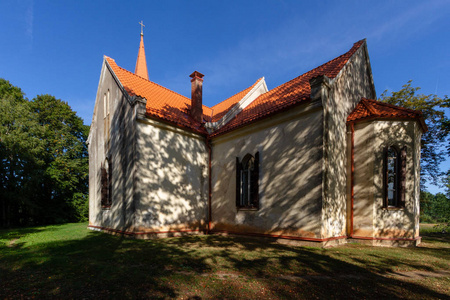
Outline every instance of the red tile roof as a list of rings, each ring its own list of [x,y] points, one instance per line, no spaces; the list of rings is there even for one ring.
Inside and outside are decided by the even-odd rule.
[[[311,90],[309,80],[318,76],[325,75],[330,78],[336,77],[350,58],[366,41],[362,40],[355,43],[351,49],[346,53],[298,77],[277,87],[258,97],[232,120],[223,127],[211,135],[215,136],[233,130],[265,117],[293,106],[310,100],[310,96]]]
[[[261,95],[251,103],[234,118],[224,126],[210,135],[215,136],[244,126],[250,123],[310,100],[311,87],[310,80],[315,77],[324,75],[330,78],[335,78],[355,52],[364,45],[365,39],[355,43],[349,51],[342,55],[312,70]],[[191,103],[190,99],[119,67],[112,58],[104,57],[124,88],[131,96],[135,95],[147,99],[146,109],[148,116],[168,121],[179,126],[188,128],[203,134],[207,133],[203,125],[192,118],[189,113]],[[364,98],[349,117],[348,122],[361,120],[367,118],[381,117],[402,118],[415,118],[419,117],[420,112],[400,108]],[[217,122],[258,83],[259,79],[253,85],[218,104],[210,108],[203,104],[203,119],[209,122]]]
[[[128,94],[132,96],[137,96],[147,99],[146,107],[147,115],[168,121],[182,127],[186,127],[195,131],[206,134],[206,131],[202,124],[196,121],[190,116],[189,112],[191,105],[191,99],[181,95],[133,73],[119,67],[113,59],[105,56],[106,61]],[[203,105],[203,120],[215,122],[219,120],[259,82],[258,79],[253,85],[218,104],[211,108]]]
[[[422,112],[410,109],[400,107],[382,102],[370,99],[362,98],[355,108],[350,114],[347,119],[347,122],[357,122],[365,120],[380,119],[417,119],[420,123],[422,127],[424,132],[428,131],[422,115]]]
[[[113,59],[106,57],[105,58],[107,62],[129,95],[134,96],[134,95],[147,99],[146,109],[147,115],[168,121],[182,127],[186,127],[201,133],[206,133],[206,131],[200,123],[196,121],[190,116],[189,111],[191,104],[191,99],[181,95],[157,84],[134,74],[118,66]],[[208,120],[211,114],[211,109],[203,105],[203,117]]]

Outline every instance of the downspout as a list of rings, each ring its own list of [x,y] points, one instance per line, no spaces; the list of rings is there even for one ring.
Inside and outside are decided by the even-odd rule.
[[[211,170],[212,169],[211,164],[212,153],[211,148],[211,143],[210,138],[208,135],[206,138],[206,145],[208,149],[208,221],[207,234],[209,234],[211,230],[212,214],[211,202],[212,194],[212,181],[211,177],[212,173]]]
[[[354,217],[354,133],[355,133],[354,129],[354,125],[353,121],[350,125],[351,131],[351,207],[350,234],[350,238],[353,237]]]

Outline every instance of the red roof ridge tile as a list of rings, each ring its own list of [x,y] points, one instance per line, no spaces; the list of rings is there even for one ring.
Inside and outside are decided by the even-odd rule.
[[[360,103],[371,113],[373,114],[377,114],[378,113],[374,107],[368,103],[367,102],[365,98],[362,98]]]

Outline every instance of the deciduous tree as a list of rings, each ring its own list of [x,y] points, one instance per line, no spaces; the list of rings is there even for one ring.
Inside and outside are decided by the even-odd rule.
[[[45,179],[42,182],[42,197],[48,202],[46,207],[52,207],[52,211],[56,212],[52,219],[60,221],[73,220],[74,215],[80,218],[85,214],[85,206],[80,204],[80,198],[87,202],[88,184],[88,157],[86,141],[89,129],[70,107],[67,103],[50,95],[39,95],[30,102],[30,106],[33,113],[36,114],[38,123],[42,128],[41,140],[43,140],[45,150],[41,155],[45,168],[43,171]]]
[[[428,131],[422,135],[421,148],[421,184],[423,189],[427,181],[437,185],[441,184],[445,174],[440,170],[440,164],[445,158],[446,153],[444,145],[448,140],[450,130],[448,124],[450,124],[449,120],[445,114],[445,108],[448,107],[449,99],[446,95],[442,98],[434,94],[426,95],[418,93],[420,89],[419,87],[412,87],[410,79],[398,92],[391,92],[390,96],[386,90],[381,94],[380,101],[410,109],[418,110],[422,111]]]
[[[87,218],[88,180],[88,158],[86,140],[89,129],[70,107],[67,103],[48,95],[39,95],[31,101],[27,100],[20,88],[14,86],[4,79],[0,79],[0,206],[0,227],[42,224],[82,220]]]

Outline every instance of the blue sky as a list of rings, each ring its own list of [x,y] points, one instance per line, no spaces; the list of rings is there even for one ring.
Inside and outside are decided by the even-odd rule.
[[[150,80],[186,96],[190,96],[189,74],[196,70],[204,74],[204,104],[211,106],[246,88],[264,75],[269,90],[349,50],[354,42],[366,37],[378,97],[385,89],[397,91],[409,80],[413,80],[413,86],[420,86],[423,94],[450,95],[450,1],[263,1],[98,1],[39,1],[27,0],[15,1],[5,0],[0,2],[0,76],[21,87],[29,99],[39,94],[50,94],[67,102],[84,120],[85,124],[90,124],[104,54],[111,57],[123,68],[134,71],[139,44],[140,20],[145,23],[144,38]],[[429,191],[436,192],[437,188],[432,187]]]

